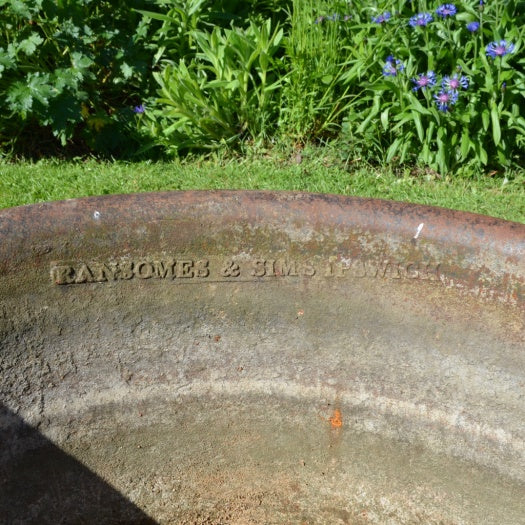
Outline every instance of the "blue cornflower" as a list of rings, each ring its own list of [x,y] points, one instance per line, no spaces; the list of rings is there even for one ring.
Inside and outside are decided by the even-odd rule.
[[[387,11],[376,17],[372,17],[372,23],[382,24],[383,23],[387,22],[391,17],[391,13]]]
[[[313,22],[316,24],[322,23],[325,18],[324,16],[320,16]]]
[[[462,75],[454,74],[452,77],[446,76],[443,77],[442,84],[443,89],[449,91],[457,92],[460,88],[467,89],[469,85],[468,78]]]
[[[428,87],[434,86],[436,82],[436,76],[433,70],[426,73],[419,74],[417,78],[412,78],[412,82],[416,85],[415,86],[412,91],[416,91],[419,89],[424,89]]]
[[[450,107],[457,102],[458,98],[458,93],[453,91],[449,91],[441,90],[439,93],[434,95],[439,110],[445,112],[449,111]]]
[[[409,25],[413,27],[421,26],[425,26],[429,23],[433,21],[433,16],[429,13],[418,13],[418,14],[411,17],[409,21]]]
[[[492,42],[488,44],[486,48],[486,52],[487,56],[494,58],[503,56],[513,52],[515,47],[513,43],[507,43],[506,40],[501,40],[498,42]]]
[[[469,23],[466,26],[467,30],[471,32],[476,32],[479,28],[481,23],[474,21]]]
[[[139,114],[143,114],[145,111],[145,104],[141,104],[136,106],[133,108],[134,113]]]
[[[444,18],[455,15],[457,11],[455,5],[451,4],[443,4],[436,9],[436,14],[441,17]]]
[[[400,72],[404,70],[404,64],[400,61],[402,60],[396,59],[391,55],[387,57],[385,65],[383,68],[383,76],[396,76]]]

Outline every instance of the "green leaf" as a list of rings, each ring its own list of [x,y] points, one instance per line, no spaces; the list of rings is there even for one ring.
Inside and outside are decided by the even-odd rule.
[[[32,33],[29,37],[25,39],[18,43],[18,50],[24,53],[28,56],[32,55],[40,44],[45,40],[36,33]]]
[[[430,164],[431,154],[430,149],[427,143],[426,142],[423,146],[419,155],[420,160],[426,164]]]
[[[436,161],[438,165],[440,172],[443,174],[447,173],[448,170],[447,167],[446,153],[444,144],[439,138],[437,142],[438,146],[438,151],[436,157]]]
[[[371,120],[379,113],[380,105],[380,101],[379,97],[375,97],[374,99],[373,106],[370,111],[368,115],[365,119],[360,125],[357,130],[357,133],[363,133],[368,127]]]
[[[120,69],[125,79],[129,79],[133,74],[133,67],[132,67],[125,62],[121,64]]]
[[[2,72],[6,69],[11,69],[14,65],[13,61],[10,57],[8,53],[5,52],[3,48],[0,48],[0,79],[2,75]]]
[[[412,108],[416,110],[420,113],[424,115],[431,115],[431,111],[427,108],[424,107],[417,98],[412,96],[410,104],[411,104]]]
[[[481,115],[482,119],[483,129],[485,132],[488,131],[490,120],[490,114],[488,109],[486,108],[482,111]]]
[[[23,82],[17,81],[11,85],[7,93],[7,100],[9,108],[13,111],[22,113],[25,117],[26,113],[31,110],[33,103],[33,96],[30,87]]]
[[[470,139],[468,128],[464,128],[462,133],[460,149],[462,158],[466,158],[468,154],[470,147],[471,142]]]
[[[180,23],[180,19],[175,18],[170,16],[159,13],[143,10],[138,9],[134,9],[132,10],[148,18],[150,18],[156,20],[168,22],[177,24]]]
[[[74,52],[71,54],[71,58],[72,66],[76,69],[80,70],[89,68],[94,62],[91,58],[79,52]]]
[[[51,126],[53,134],[60,140],[62,145],[65,145],[68,139],[70,139],[73,133],[74,124],[84,121],[81,114],[81,104],[79,99],[75,96],[68,94],[54,100],[49,109],[49,116],[45,123]]]
[[[483,165],[486,165],[488,162],[488,156],[487,152],[480,143],[476,143],[475,147],[477,155]]]
[[[72,68],[59,68],[54,71],[53,78],[53,84],[58,93],[62,92],[66,88],[77,89],[79,82],[83,79],[83,75],[76,70]]]
[[[424,141],[424,132],[423,127],[420,116],[417,112],[413,111],[412,110],[412,115],[416,128],[420,142],[423,143]]]
[[[31,18],[31,12],[27,5],[27,2],[20,0],[12,0],[11,3],[11,9],[13,12],[15,14],[23,17],[29,19]]]
[[[191,16],[196,13],[198,12],[201,7],[201,5],[205,3],[206,0],[193,0],[187,8],[188,10],[188,15]]]
[[[500,143],[501,139],[501,131],[500,127],[499,116],[496,104],[493,102],[491,105],[491,112],[490,112],[492,124],[492,129],[494,142],[496,146]]]
[[[390,162],[396,154],[402,142],[402,140],[399,136],[398,138],[394,140],[394,141],[389,148],[387,152],[386,163]]]
[[[380,116],[382,126],[385,131],[388,129],[389,121],[389,108],[386,108],[381,114],[381,118]]]

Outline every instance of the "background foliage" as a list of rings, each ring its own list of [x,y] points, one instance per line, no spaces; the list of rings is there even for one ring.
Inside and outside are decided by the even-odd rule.
[[[74,144],[81,153],[92,150],[104,153],[124,153],[129,136],[133,134],[130,125],[133,104],[154,88],[151,79],[151,57],[154,51],[145,42],[148,23],[130,7],[142,7],[146,2],[139,0],[124,1],[58,0],[0,0],[0,89],[6,95],[0,99],[0,143],[5,152],[11,147],[23,153],[36,155],[56,150],[56,140],[63,146]]]
[[[471,169],[486,171],[522,166],[525,158],[525,59],[522,52],[525,32],[525,1],[497,0],[486,4],[479,0],[462,0],[447,5],[434,0],[317,0],[219,0],[135,0],[125,1],[63,0],[0,0],[0,87],[5,96],[0,99],[0,149],[6,155],[42,156],[49,153],[98,154],[118,158],[184,154],[188,152],[255,145],[288,144],[299,150],[307,144],[335,142],[343,157],[383,163],[421,165],[442,173]],[[487,46],[505,40],[505,52],[491,57]],[[435,100],[446,91],[451,102],[444,107]],[[448,90],[452,78],[462,82],[452,95]],[[413,17],[425,15],[428,23],[416,24]],[[419,85],[423,75],[432,81],[426,86]]]

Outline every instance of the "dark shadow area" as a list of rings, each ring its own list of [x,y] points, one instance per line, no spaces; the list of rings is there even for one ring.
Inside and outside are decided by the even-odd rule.
[[[99,477],[71,456],[65,453],[0,403],[0,521],[3,525],[16,524],[155,524],[156,522]]]

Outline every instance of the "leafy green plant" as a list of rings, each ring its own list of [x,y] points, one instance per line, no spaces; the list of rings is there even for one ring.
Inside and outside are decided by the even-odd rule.
[[[0,100],[0,147],[16,151],[42,148],[42,141],[52,134],[63,146],[74,140],[96,151],[120,152],[129,141],[133,118],[132,108],[151,88],[152,81],[150,72],[153,50],[145,46],[148,23],[130,8],[145,6],[145,0],[92,2],[88,0],[0,0],[0,88],[5,95]]]
[[[284,41],[285,55],[283,59],[286,69],[289,73],[283,80],[282,98],[279,129],[286,139],[298,143],[332,137],[339,132],[342,114],[348,110],[350,102],[356,95],[350,93],[348,82],[345,82],[345,70],[341,67],[344,59],[340,51],[341,42],[347,40],[350,17],[347,4],[340,2],[314,2],[310,0],[293,0],[292,9],[289,13],[290,29]]]
[[[146,123],[151,134],[168,148],[176,150],[210,148],[242,138],[254,140],[267,137],[275,128],[278,108],[275,99],[275,93],[281,82],[278,75],[279,63],[275,56],[284,32],[278,27],[272,27],[271,20],[260,24],[251,21],[246,29],[224,29],[216,27],[210,32],[190,29],[187,36],[195,46],[194,57],[189,59],[181,58],[176,62],[166,61],[160,72],[153,74],[160,87],[160,96],[148,114],[149,119]]]
[[[525,75],[523,71],[524,60],[519,58],[525,34],[523,9],[514,1],[485,4],[477,0],[444,4],[408,3],[398,6],[398,12],[389,12],[386,3],[379,6],[365,24],[367,35],[362,44],[364,54],[371,57],[365,76],[357,79],[355,90],[364,89],[365,94],[354,102],[344,124],[343,135],[349,143],[369,143],[373,152],[387,162],[420,162],[445,174],[466,164],[482,167],[505,167],[523,162],[525,141]]]

